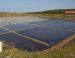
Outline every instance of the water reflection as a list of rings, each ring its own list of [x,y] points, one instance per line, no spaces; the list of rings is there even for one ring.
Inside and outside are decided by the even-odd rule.
[[[1,33],[4,33],[9,31],[4,30],[0,28],[0,36],[0,40],[5,41],[10,43],[14,43],[12,44],[17,48],[18,48],[30,51],[41,51],[49,48],[53,46],[64,39],[72,35],[73,34],[75,34],[75,22],[72,22],[59,19],[61,20],[57,19],[58,20],[55,20],[50,19],[50,20],[34,17],[21,17],[17,18],[15,17],[13,18],[2,18],[4,19],[8,19],[10,20],[6,20],[0,21],[0,26],[2,26],[11,30],[13,30],[17,32],[18,33],[22,34],[22,35],[30,37],[36,39],[49,43],[50,46],[45,46],[41,44],[35,42],[26,38],[24,38],[15,34],[11,33],[10,32],[5,34],[2,34],[1,36]],[[66,30],[71,30],[69,31]],[[56,29],[57,28],[59,29]]]

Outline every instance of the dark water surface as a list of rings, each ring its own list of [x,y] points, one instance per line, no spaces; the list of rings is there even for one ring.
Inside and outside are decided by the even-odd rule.
[[[41,44],[28,39],[12,33],[8,31],[4,30],[6,29],[1,29],[0,27],[0,40],[5,41],[9,43],[13,43],[16,48],[20,48],[30,51],[34,50],[32,51],[44,50],[49,48],[63,40],[68,37],[74,34],[75,34],[75,22],[65,21],[67,20],[61,19],[55,19],[57,20],[50,19],[46,19],[31,17],[33,18],[28,17],[30,18],[25,17],[27,18],[24,17],[23,20],[25,21],[21,22],[18,20],[17,19],[15,24],[13,20],[12,22],[10,19],[12,18],[8,19],[10,20],[10,22],[8,21],[2,21],[0,22],[0,26],[2,26],[11,30],[16,31],[16,32],[25,36],[26,36],[36,39],[43,41],[49,44],[49,46],[46,46]],[[26,19],[30,20],[26,22]],[[20,17],[21,21],[22,21],[22,20]],[[10,33],[5,33],[8,32]],[[1,34],[4,33],[6,34]]]

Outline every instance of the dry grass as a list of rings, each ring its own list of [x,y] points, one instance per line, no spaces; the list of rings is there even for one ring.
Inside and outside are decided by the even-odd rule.
[[[42,51],[42,53],[40,52],[31,52],[20,50],[12,47],[6,46],[9,48],[7,48],[2,52],[0,54],[0,58],[7,58],[5,57],[14,58],[75,58],[75,44],[71,44],[73,45],[69,45],[63,48],[58,49],[60,50],[48,51],[47,49],[47,52]]]

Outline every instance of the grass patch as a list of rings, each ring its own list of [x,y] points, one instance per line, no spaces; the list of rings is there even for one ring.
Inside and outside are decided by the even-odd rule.
[[[0,58],[7,58],[5,57],[14,58],[75,58],[75,45],[73,43],[72,45],[64,47],[65,48],[60,48],[59,50],[51,51],[47,50],[45,53],[45,51],[39,52],[30,52],[21,50],[14,48],[9,47],[4,50],[4,51],[0,53]]]

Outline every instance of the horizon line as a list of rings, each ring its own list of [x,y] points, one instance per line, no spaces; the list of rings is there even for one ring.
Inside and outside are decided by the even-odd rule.
[[[40,12],[52,10],[56,10],[65,9],[63,10],[70,9],[75,9],[75,8],[60,8],[56,9],[52,9],[44,10],[32,11],[24,12],[26,11],[21,12],[23,11],[0,11],[0,13],[25,13],[36,12]]]

